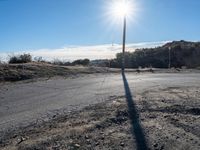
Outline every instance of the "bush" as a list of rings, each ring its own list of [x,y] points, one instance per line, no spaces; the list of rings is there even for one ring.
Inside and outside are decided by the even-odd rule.
[[[63,61],[58,59],[53,59],[55,60],[51,63],[55,65],[66,66],[70,66],[71,64],[71,63],[67,61]]]
[[[21,54],[23,55],[14,56],[10,56],[9,60],[9,64],[23,63],[27,63],[32,62],[32,56],[29,54]]]
[[[34,57],[34,61],[37,62],[45,62],[42,57]]]
[[[89,65],[90,61],[89,59],[82,59],[84,60],[80,59],[79,60],[75,60],[75,61],[71,63],[74,65],[81,65],[85,66]]]

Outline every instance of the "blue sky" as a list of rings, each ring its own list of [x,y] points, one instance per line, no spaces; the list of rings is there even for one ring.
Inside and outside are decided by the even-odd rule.
[[[56,49],[71,46],[84,45],[95,45],[108,44],[113,42],[119,44],[121,41],[121,26],[118,24],[113,24],[111,16],[105,15],[109,8],[108,3],[109,0],[0,0],[0,52],[11,52],[44,49]],[[153,42],[157,41],[186,40],[199,41],[200,31],[199,29],[200,25],[199,13],[200,14],[200,0],[135,0],[137,4],[138,10],[132,23],[128,23],[127,43]]]

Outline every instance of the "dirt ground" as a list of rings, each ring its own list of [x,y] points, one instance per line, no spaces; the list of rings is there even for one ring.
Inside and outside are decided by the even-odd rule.
[[[118,97],[112,96],[107,101],[97,104],[85,107],[85,109],[73,111],[54,119],[51,121],[38,124],[34,124],[22,129],[17,129],[13,132],[5,134],[0,141],[0,149],[5,150],[76,150],[92,150],[113,149],[118,150],[122,149],[127,150],[133,149],[168,150],[200,150],[200,87],[169,87],[164,89],[157,89],[149,90],[132,97],[128,90],[125,96]]]

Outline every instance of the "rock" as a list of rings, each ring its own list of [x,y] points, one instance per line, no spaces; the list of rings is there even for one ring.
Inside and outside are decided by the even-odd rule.
[[[72,144],[73,142],[72,138],[71,140],[70,138],[69,143]]]
[[[158,147],[158,144],[157,143],[152,146],[157,147]]]
[[[120,146],[124,147],[126,145],[122,142],[121,141]]]
[[[160,150],[164,150],[164,145],[162,145],[160,149]]]
[[[22,137],[17,140],[17,144],[19,144],[26,140],[26,138]]]
[[[97,130],[98,129],[102,128],[102,125],[98,124],[96,126]]]
[[[14,133],[13,138],[16,138],[17,136],[17,134],[15,134]]]
[[[117,107],[121,105],[121,103],[117,101],[114,101],[112,102],[113,106]]]
[[[56,149],[60,147],[60,145],[55,145],[51,147],[54,149]]]
[[[78,144],[73,145],[78,148],[81,146]]]
[[[88,143],[90,143],[90,140],[88,139],[85,141]]]

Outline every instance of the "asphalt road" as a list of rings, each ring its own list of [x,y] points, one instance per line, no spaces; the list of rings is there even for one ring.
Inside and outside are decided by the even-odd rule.
[[[27,125],[32,122],[45,120],[59,114],[69,111],[78,107],[82,107],[89,104],[100,102],[104,100],[108,99],[113,96],[121,96],[125,95],[124,91],[124,87],[121,73],[116,73],[114,74],[106,74],[90,75],[73,79],[53,79],[45,81],[40,81],[28,83],[18,83],[0,84],[0,131],[4,131],[10,128],[14,128]],[[155,74],[147,73],[143,74],[127,73],[126,76],[133,96],[143,91],[149,90],[155,88],[177,87],[186,86],[200,86],[200,73],[173,73],[169,74],[165,73]]]

